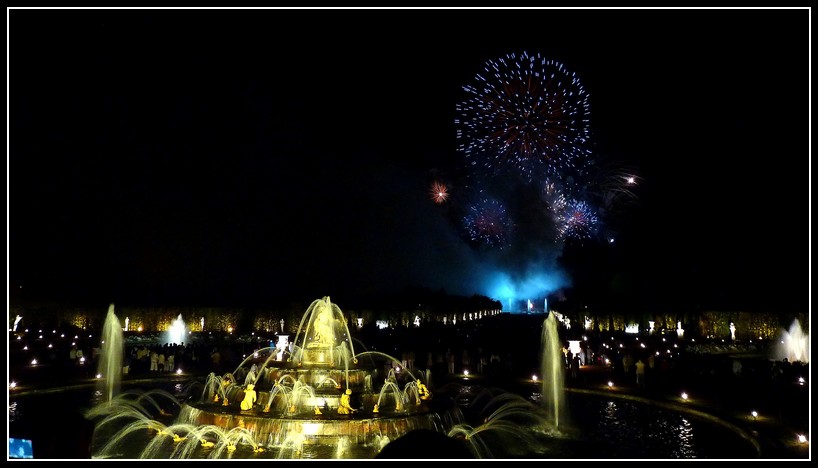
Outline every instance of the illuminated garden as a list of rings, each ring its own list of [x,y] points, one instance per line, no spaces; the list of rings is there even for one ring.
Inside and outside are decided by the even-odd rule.
[[[9,169],[8,398],[9,459],[145,461],[162,460],[805,460],[811,458],[810,269],[805,223],[781,209],[808,214],[803,163],[808,105],[803,98],[804,11],[769,9],[742,21],[723,8],[668,24],[649,11],[566,9],[475,11],[476,22],[452,12],[403,10],[406,20],[390,21],[387,12],[352,12],[315,21],[329,11],[272,8],[252,12],[196,10],[73,11],[12,8]],[[759,92],[775,103],[774,116],[758,105]]]
[[[576,451],[584,443],[601,450],[610,430],[653,441],[650,450],[623,443],[612,458],[721,458],[722,451],[738,458],[758,458],[771,449],[759,433],[762,421],[793,424],[789,451],[808,448],[807,426],[798,409],[769,408],[760,394],[744,408],[714,408],[712,389],[701,387],[703,379],[716,379],[739,392],[741,387],[775,388],[806,405],[809,337],[797,321],[765,338],[756,329],[743,332],[734,322],[701,332],[651,320],[641,332],[637,323],[602,331],[586,316],[584,327],[572,328],[568,317],[556,311],[519,314],[488,310],[426,318],[375,320],[345,313],[327,297],[313,301],[298,321],[280,323],[277,331],[242,332],[230,324],[221,329],[192,331],[207,320],[161,319],[165,330],[148,326],[146,318],[138,318],[142,330],[124,330],[134,319],[119,317],[112,303],[102,323],[94,322],[89,338],[17,328],[25,321],[18,315],[10,331],[12,350],[11,427],[26,427],[27,402],[41,400],[37,388],[46,374],[58,375],[75,385],[64,392],[84,395],[83,415],[93,423],[88,454],[95,458],[373,458],[396,449],[401,458],[451,458],[432,447],[401,448],[401,437],[435,432],[450,439],[458,458],[596,458]],[[47,355],[52,348],[62,355],[78,344],[99,346],[91,360],[68,363]],[[137,361],[139,350],[146,347],[177,358],[154,372]],[[517,334],[529,338],[525,345],[481,338],[509,333],[508,327],[532,328]],[[628,425],[627,418],[657,418],[660,423],[648,434]],[[640,386],[636,361],[647,367],[648,388]],[[709,446],[701,439],[715,431],[723,448]],[[199,349],[206,350],[198,363],[189,358]],[[456,339],[464,333],[478,339],[474,342]],[[588,407],[602,413],[588,420]],[[576,376],[570,356],[578,360]],[[379,343],[368,350],[363,341]],[[398,448],[386,449],[393,440]]]

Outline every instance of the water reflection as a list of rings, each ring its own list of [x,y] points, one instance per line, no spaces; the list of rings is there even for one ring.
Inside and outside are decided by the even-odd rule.
[[[9,422],[13,422],[18,420],[21,416],[19,411],[18,408],[17,402],[11,402],[9,405]]]
[[[678,450],[672,455],[676,458],[696,458],[694,446],[694,431],[690,421],[683,417],[681,417],[681,422],[675,429],[678,438],[679,444]]]
[[[675,458],[684,459],[699,458],[696,448],[696,432],[690,421],[679,414],[671,413],[625,401],[607,401],[602,404],[599,420],[590,433],[590,437],[610,445],[609,449],[619,458]],[[590,407],[601,403],[599,402],[589,402]]]

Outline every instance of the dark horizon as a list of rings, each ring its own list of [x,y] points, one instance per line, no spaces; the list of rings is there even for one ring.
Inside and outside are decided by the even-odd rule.
[[[804,313],[810,304],[811,250],[809,120],[809,10],[277,10],[11,10],[9,16],[8,290],[10,302],[46,300],[89,303],[260,304],[281,298],[376,297],[416,288],[500,299],[511,286],[517,299],[541,300],[547,295],[616,310],[725,309]],[[503,195],[514,211],[514,242],[501,250],[469,240],[461,223],[474,182],[456,140],[456,106],[487,61],[525,52],[553,59],[575,73],[589,95],[594,161],[638,176],[633,199],[600,215],[600,233],[568,247],[546,238],[554,227],[537,209],[530,190],[492,174],[481,187]],[[428,193],[434,180],[447,182],[452,200],[436,205]],[[797,216],[808,211],[806,230]]]

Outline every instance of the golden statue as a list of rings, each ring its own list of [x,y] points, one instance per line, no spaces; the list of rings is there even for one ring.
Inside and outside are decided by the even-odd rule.
[[[253,406],[256,401],[257,397],[257,393],[254,389],[254,384],[248,384],[245,391],[244,399],[240,405],[241,410],[250,410]]]
[[[324,305],[321,310],[317,315],[313,325],[315,330],[313,342],[317,345],[325,345],[332,346],[334,345],[333,338],[333,329],[332,325],[333,319],[331,310],[328,306]]]
[[[417,385],[418,393],[420,397],[421,400],[427,400],[431,398],[431,395],[426,385],[424,384],[419,380],[418,379],[416,383]]]
[[[348,414],[358,411],[351,407],[350,401],[351,389],[346,389],[345,393],[341,395],[338,410],[338,414]]]

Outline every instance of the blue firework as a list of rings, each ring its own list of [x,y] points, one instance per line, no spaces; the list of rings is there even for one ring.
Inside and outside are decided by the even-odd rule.
[[[510,165],[530,178],[544,174],[559,177],[563,171],[591,154],[588,145],[590,135],[588,94],[574,73],[568,71],[561,63],[524,52],[518,56],[512,53],[500,59],[487,61],[483,72],[476,75],[474,84],[463,86],[469,98],[455,106],[459,117],[455,121],[459,143],[458,149],[475,165],[482,165],[488,168]]]
[[[470,206],[468,212],[464,218],[464,222],[467,234],[472,241],[492,247],[504,248],[508,243],[512,228],[512,220],[504,204],[494,199],[482,199],[477,203]]]
[[[566,202],[564,207],[556,216],[558,234],[560,238],[564,239],[568,238],[583,239],[592,237],[597,232],[598,226],[598,220],[596,214],[586,202],[573,199]]]

